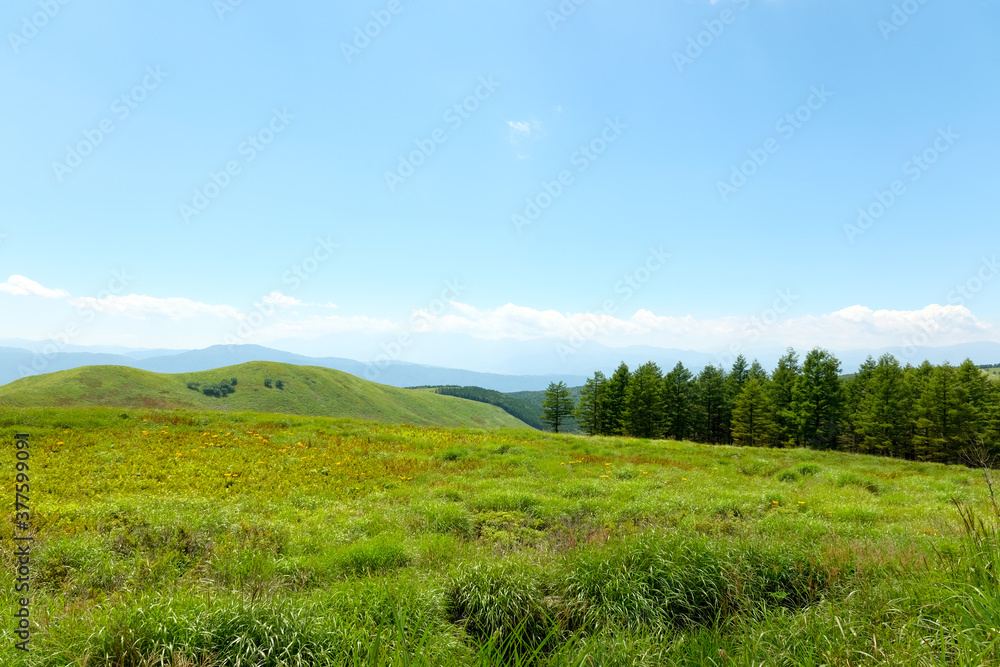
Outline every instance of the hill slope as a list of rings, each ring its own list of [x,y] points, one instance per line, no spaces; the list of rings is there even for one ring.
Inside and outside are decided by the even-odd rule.
[[[527,428],[525,424],[495,406],[458,398],[376,384],[339,371],[313,366],[300,366],[271,362],[250,362],[209,371],[173,374],[162,374],[121,366],[90,366],[25,378],[0,387],[0,406],[23,407],[43,406],[70,407],[106,406],[127,408],[216,410],[221,411],[251,411],[351,418],[416,425],[502,427]],[[237,378],[236,391],[222,399],[188,388],[189,383],[212,384],[232,378]],[[271,379],[271,388],[265,387],[265,379]],[[283,388],[276,388],[281,379]]]

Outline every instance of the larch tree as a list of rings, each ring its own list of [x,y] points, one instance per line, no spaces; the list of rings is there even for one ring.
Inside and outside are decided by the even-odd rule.
[[[871,374],[865,395],[860,398],[854,420],[856,431],[860,436],[857,449],[862,453],[880,455],[903,456],[908,449],[908,415],[909,391],[904,370],[892,354],[885,354],[880,357]]]
[[[663,397],[663,374],[655,362],[648,362],[638,368],[632,375],[627,388],[622,422],[625,434],[634,437],[654,439],[663,437],[665,430],[665,416]]]
[[[663,392],[664,408],[668,418],[669,425],[666,435],[677,440],[684,440],[690,438],[693,432],[694,410],[694,398],[695,390],[692,373],[679,361],[672,370],[665,375]]]
[[[732,423],[733,427],[732,437],[735,445],[756,447],[771,446],[775,443],[774,407],[764,383],[759,378],[750,378],[743,386],[735,400]]]
[[[788,348],[785,354],[780,358],[771,378],[770,389],[771,399],[775,409],[775,416],[776,436],[781,446],[798,446],[798,430],[793,405],[795,383],[801,371],[798,361],[798,356],[793,348]]]
[[[704,368],[698,376],[695,385],[696,389],[695,398],[695,431],[699,441],[714,444],[720,444],[728,441],[729,437],[726,410],[725,377],[721,368],[709,365]]]
[[[593,377],[589,378],[581,391],[580,400],[576,409],[576,415],[578,423],[588,435],[597,435],[602,433],[602,426],[606,420],[605,414],[607,407],[606,402],[607,380],[603,372],[597,371]]]
[[[625,407],[625,397],[631,374],[627,365],[623,361],[614,372],[608,381],[605,397],[606,401],[605,422],[602,426],[601,433],[607,435],[622,435],[622,420]]]
[[[800,443],[804,446],[816,449],[836,449],[844,402],[843,388],[840,378],[840,362],[829,352],[823,349],[815,348],[807,354],[802,367],[802,373],[796,379],[793,392],[793,408],[799,433]]]
[[[569,393],[569,389],[563,381],[557,383],[550,383],[545,393],[542,405],[543,409],[542,421],[548,424],[557,434],[560,428],[574,411],[574,403]]]

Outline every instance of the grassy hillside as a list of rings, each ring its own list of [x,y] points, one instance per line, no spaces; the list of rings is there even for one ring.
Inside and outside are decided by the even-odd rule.
[[[72,407],[104,406],[128,408],[251,411],[351,418],[418,425],[504,427],[527,426],[497,407],[463,399],[379,385],[333,369],[268,362],[251,362],[204,372],[163,374],[118,366],[92,366],[25,378],[0,387],[0,406],[24,407],[37,406]],[[223,398],[216,398],[188,388],[188,383],[199,383],[203,387],[236,377],[235,392]],[[271,380],[271,388],[264,386],[267,379]],[[283,388],[276,388],[280,380]]]
[[[0,642],[0,664],[17,666],[110,665],[601,665],[1000,665],[1000,521],[980,470],[809,450],[766,450],[507,430],[443,429],[322,418],[243,413],[0,408],[0,465],[13,466],[15,432],[30,433],[30,501],[33,642],[28,656]],[[0,607],[15,611],[13,521],[0,522]]]

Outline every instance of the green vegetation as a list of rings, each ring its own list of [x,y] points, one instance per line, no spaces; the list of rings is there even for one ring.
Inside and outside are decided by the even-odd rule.
[[[542,403],[542,421],[546,424],[556,433],[560,433],[560,427],[566,423],[575,410],[575,405],[570,395],[569,389],[563,381],[557,383],[551,382],[545,393],[545,397]]]
[[[526,391],[505,393],[504,395],[522,402],[531,410],[531,414],[536,415],[541,425],[540,429],[544,430],[548,428],[542,421],[543,403],[546,397],[546,390]],[[565,420],[560,426],[560,432],[567,433],[583,433],[574,413],[567,416]],[[574,405],[578,404],[581,397],[582,387],[569,387],[569,396]]]
[[[342,372],[324,368],[265,362],[251,362],[235,366],[198,373],[160,374],[119,366],[93,366],[24,378],[0,387],[0,406],[24,407],[45,406],[72,407],[107,406],[129,408],[252,411],[353,418],[420,425],[503,427],[523,427],[523,423],[496,407],[457,398],[375,384]],[[239,378],[238,390],[218,397],[204,393],[206,388],[224,384],[218,382],[219,377]],[[267,380],[281,376],[274,387],[266,388]],[[201,391],[189,391],[191,385],[199,386]],[[238,385],[229,380],[231,390]]]
[[[219,398],[224,398],[235,391],[238,382],[236,377],[229,379],[225,379],[218,382],[204,385],[200,382],[192,381],[187,383],[187,388],[191,390],[202,392],[204,395]]]
[[[1000,456],[1000,381],[967,359],[959,366],[922,364],[918,367],[902,365],[889,353],[876,360],[869,357],[855,374],[842,376],[840,361],[826,350],[813,349],[800,366],[797,353],[789,348],[770,376],[756,361],[749,365],[741,354],[727,373],[721,367],[707,366],[696,376],[679,363],[665,377],[655,363],[649,362],[632,372],[623,363],[609,379],[597,372],[584,387],[577,417],[588,434],[658,438],[691,439],[703,443],[831,449],[924,461],[980,464],[984,458]]]
[[[511,395],[492,390],[474,386],[459,387],[455,386],[440,386],[438,387],[427,387],[435,389],[436,393],[468,399],[498,406],[512,416],[534,428],[543,429],[541,407],[526,402]]]
[[[73,665],[712,665],[986,665],[1000,662],[1000,517],[982,470],[827,451],[699,445],[687,442],[558,435],[522,429],[447,429],[275,414],[109,409],[4,409],[0,413],[1,455],[13,461],[14,433],[31,433],[31,523],[37,531],[32,557],[32,653],[24,655],[9,641],[0,644],[0,664],[33,667]],[[0,524],[0,606],[14,609],[12,522]],[[241,367],[238,398],[264,379]],[[296,392],[304,377],[284,390]]]

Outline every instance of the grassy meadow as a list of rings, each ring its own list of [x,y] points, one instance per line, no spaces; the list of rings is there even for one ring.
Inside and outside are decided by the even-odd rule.
[[[32,652],[15,651],[9,630],[0,648],[0,665],[494,665],[1000,665],[1000,588],[998,584],[997,515],[981,470],[810,450],[756,449],[541,433],[525,429],[442,428],[306,416],[110,408],[6,408],[0,411],[0,429],[10,520],[3,522],[1,602],[8,627],[15,607],[12,532],[14,433],[31,433],[31,521],[37,532],[32,558]]]

